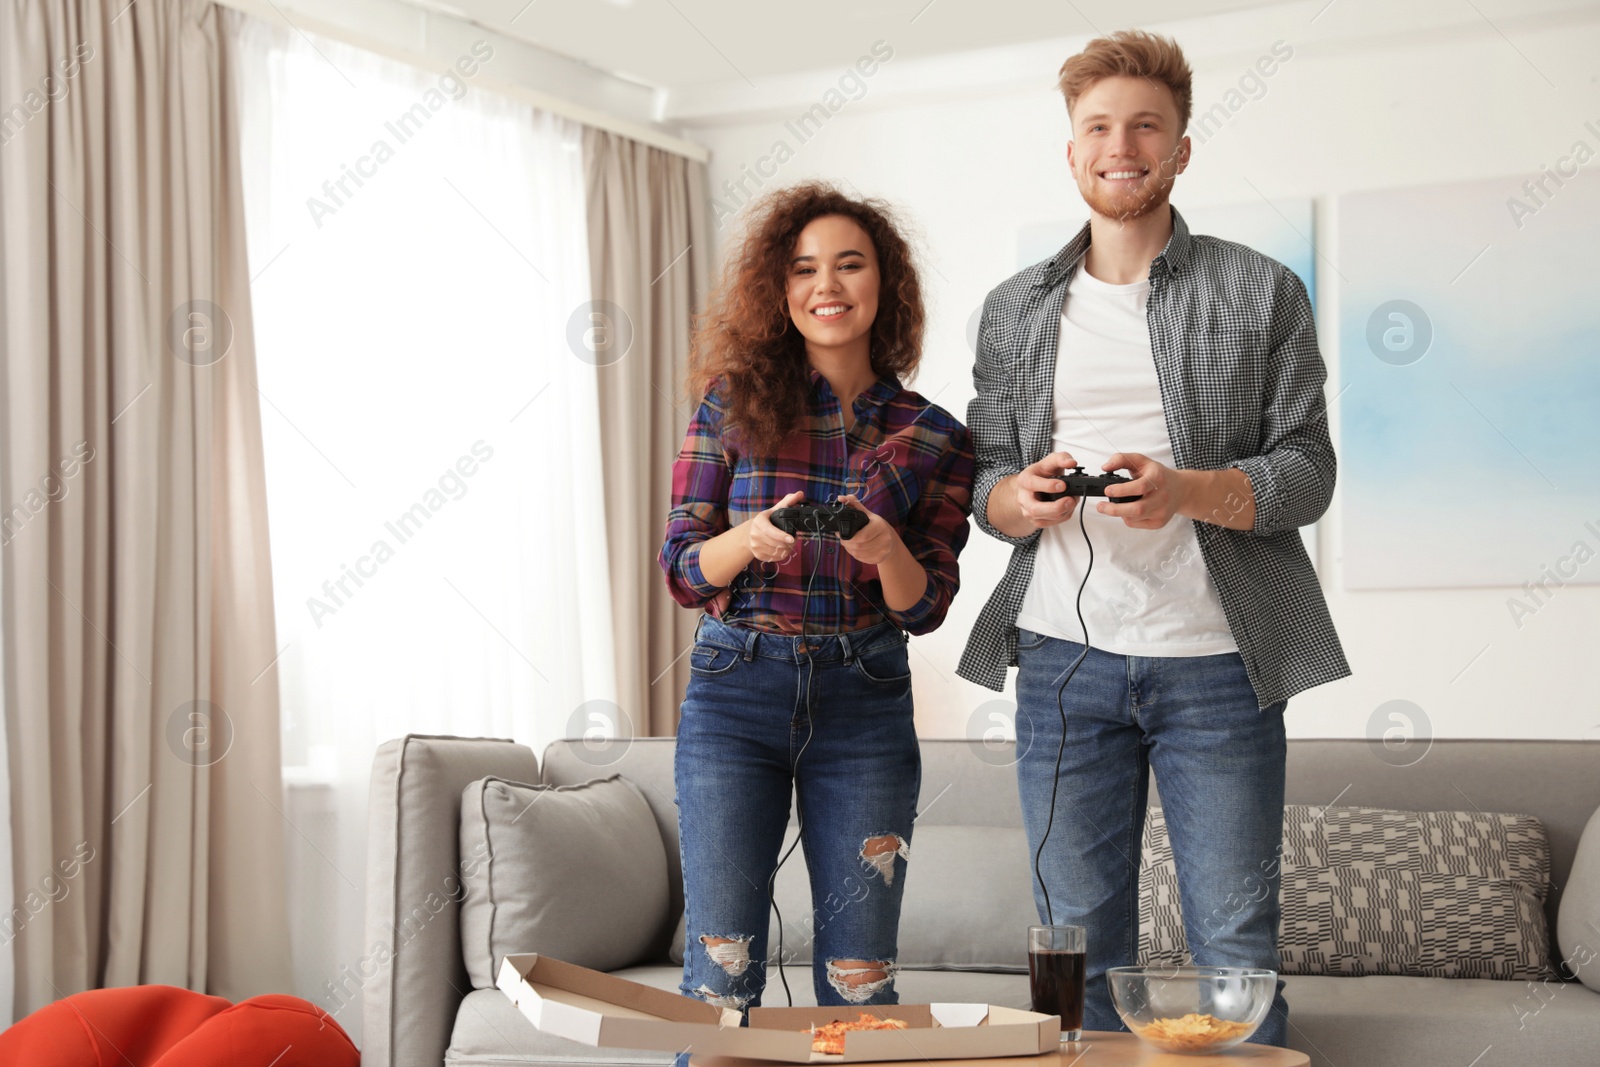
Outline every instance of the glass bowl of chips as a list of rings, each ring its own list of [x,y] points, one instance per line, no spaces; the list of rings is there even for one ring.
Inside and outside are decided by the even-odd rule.
[[[1132,967],[1110,968],[1105,975],[1112,1001],[1127,1028],[1143,1041],[1165,1052],[1196,1055],[1215,1054],[1248,1041],[1270,1010],[1276,991],[1277,973],[1266,969],[1200,966],[1168,967]]]

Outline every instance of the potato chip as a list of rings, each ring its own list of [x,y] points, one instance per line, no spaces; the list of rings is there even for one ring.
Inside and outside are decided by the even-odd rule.
[[[1251,1031],[1253,1027],[1247,1023],[1220,1019],[1210,1014],[1190,1013],[1178,1018],[1157,1018],[1146,1024],[1129,1026],[1139,1037],[1168,1051],[1197,1051],[1235,1040]]]

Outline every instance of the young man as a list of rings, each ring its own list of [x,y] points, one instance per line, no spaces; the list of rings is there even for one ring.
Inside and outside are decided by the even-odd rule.
[[[1017,664],[1018,737],[1031,739],[1018,761],[1018,778],[1041,918],[1088,927],[1086,1029],[1122,1030],[1104,983],[1108,967],[1136,963],[1138,869],[1149,769],[1154,770],[1175,855],[1188,944],[1197,964],[1277,968],[1278,894],[1285,756],[1284,709],[1290,695],[1350,673],[1297,528],[1316,521],[1329,504],[1335,478],[1313,315],[1303,283],[1284,266],[1244,246],[1191,232],[1167,198],[1190,159],[1191,72],[1175,42],[1132,30],[1095,40],[1063,66],[1060,81],[1073,131],[1067,160],[1092,217],[1055,258],[1026,269],[989,293],[982,315],[969,424],[977,456],[973,511],[984,531],[1015,546],[1005,578],[985,606],[958,672],[997,691]],[[1058,475],[1079,464],[1092,474],[1120,470],[1133,481],[1107,489],[1107,500],[1036,497],[1066,488]],[[1280,983],[1273,1010],[1253,1041],[1284,1045],[1288,1020]]]

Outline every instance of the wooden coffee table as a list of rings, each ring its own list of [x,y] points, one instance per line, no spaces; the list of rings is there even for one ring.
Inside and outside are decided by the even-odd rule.
[[[1297,1051],[1247,1042],[1226,1051],[1202,1056],[1163,1052],[1141,1041],[1131,1033],[1085,1031],[1081,1041],[1063,1045],[1060,1053],[1018,1060],[988,1061],[991,1067],[1004,1063],[1036,1063],[1044,1067],[1156,1067],[1298,1067],[1310,1067],[1308,1055]]]
[[[1037,1056],[984,1059],[917,1061],[916,1067],[1309,1067],[1310,1061],[1305,1054],[1288,1049],[1245,1043],[1227,1051],[1204,1056],[1184,1055],[1164,1052],[1144,1043],[1130,1033],[1085,1031],[1082,1041],[1061,1045],[1061,1051]],[[721,1056],[692,1056],[690,1067],[776,1067],[771,1062]],[[888,1067],[892,1065],[853,1064],[848,1067]]]

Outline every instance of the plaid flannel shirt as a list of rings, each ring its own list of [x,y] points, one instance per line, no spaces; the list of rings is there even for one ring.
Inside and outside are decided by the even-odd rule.
[[[1172,236],[1151,265],[1147,315],[1160,393],[1177,469],[1212,470],[1237,467],[1248,475],[1256,501],[1255,526],[1247,532],[1196,520],[1198,543],[1261,707],[1350,673],[1318,581],[1297,529],[1319,519],[1331,500],[1336,470],[1323,391],[1325,376],[1308,295],[1299,277],[1276,261],[1240,244],[1191,232],[1174,207]],[[1007,667],[1017,664],[1016,619],[1033,572],[1040,531],[1015,539],[992,527],[987,517],[989,495],[999,482],[1052,452],[1055,376],[1061,316],[1068,285],[1089,247],[1092,232],[1087,224],[1055,257],[1021,271],[989,293],[982,311],[974,376],[977,394],[967,410],[977,461],[972,510],[984,531],[1015,546],[1004,577],[979,615],[957,673],[994,690],[1003,689]]]
[[[673,470],[672,506],[659,558],[671,596],[685,607],[705,606],[723,589],[708,582],[698,565],[702,542],[770,507],[790,492],[803,491],[807,503],[829,503],[843,494],[855,494],[865,507],[890,523],[928,575],[923,597],[904,612],[891,611],[884,603],[877,567],[860,563],[843,551],[836,535],[797,536],[798,551],[783,564],[753,562],[734,579],[722,620],[763,631],[790,634],[817,634],[857,631],[887,620],[913,635],[938,628],[960,584],[957,558],[969,535],[973,458],[967,431],[955,417],[893,381],[881,379],[855,399],[856,425],[846,434],[840,404],[826,380],[814,370],[805,421],[773,457],[745,455],[722,431],[727,406],[722,382],[712,389],[695,413]]]

